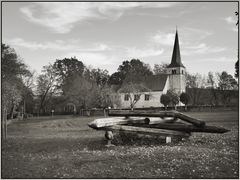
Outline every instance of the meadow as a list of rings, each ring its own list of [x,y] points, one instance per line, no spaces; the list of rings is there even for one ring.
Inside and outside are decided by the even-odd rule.
[[[224,134],[197,133],[193,133],[191,137],[182,141],[178,141],[167,144],[150,137],[134,141],[121,141],[121,137],[117,135],[114,142],[115,146],[107,149],[103,131],[97,131],[88,127],[87,123],[98,117],[63,116],[45,117],[41,117],[15,122],[8,126],[8,141],[2,142],[1,151],[1,178],[106,178],[229,178],[227,179],[239,178],[239,116],[238,111],[223,111],[219,112],[192,112],[187,114],[205,121],[209,125],[215,125],[231,130]]]

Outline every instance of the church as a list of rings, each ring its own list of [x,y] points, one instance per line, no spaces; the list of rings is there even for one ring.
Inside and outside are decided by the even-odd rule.
[[[134,106],[136,108],[159,107],[161,107],[164,105],[160,103],[160,99],[162,95],[162,94],[166,94],[168,90],[172,90],[178,94],[180,95],[181,93],[186,91],[186,69],[184,65],[182,64],[181,59],[179,42],[177,29],[176,31],[175,38],[171,62],[167,67],[167,73],[165,74],[153,75],[149,77],[147,77],[145,81],[141,83],[151,91],[141,93],[140,99],[137,102]],[[127,94],[121,93],[120,94],[121,108],[129,108],[130,106],[130,99]]]

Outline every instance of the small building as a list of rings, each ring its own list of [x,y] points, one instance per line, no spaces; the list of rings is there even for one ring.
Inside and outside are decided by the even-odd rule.
[[[182,64],[181,59],[179,43],[178,34],[177,30],[176,30],[174,46],[172,56],[171,62],[167,67],[167,73],[165,74],[153,75],[149,77],[145,78],[144,82],[141,83],[151,90],[148,92],[143,92],[140,98],[134,106],[136,108],[155,107],[159,107],[164,106],[160,103],[160,99],[162,95],[162,94],[166,94],[168,90],[172,90],[175,92],[180,95],[181,93],[186,91],[186,69],[184,65]],[[127,94],[123,93],[120,93],[121,104],[121,108],[129,108],[130,104],[130,100]]]

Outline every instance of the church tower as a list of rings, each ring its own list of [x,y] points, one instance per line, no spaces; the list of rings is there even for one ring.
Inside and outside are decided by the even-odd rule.
[[[186,75],[186,70],[184,66],[181,61],[180,49],[179,45],[178,34],[177,29],[176,32],[174,45],[171,62],[168,66],[167,69],[167,73],[169,77],[169,88],[179,94],[186,91],[186,80],[185,73]]]

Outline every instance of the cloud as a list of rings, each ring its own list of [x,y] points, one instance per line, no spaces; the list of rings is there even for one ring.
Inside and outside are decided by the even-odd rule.
[[[236,22],[233,18],[233,17],[230,16],[223,19],[229,24],[236,24]]]
[[[210,35],[213,34],[208,31],[199,29],[186,27],[181,27],[183,28],[178,28],[179,41],[180,45],[183,44],[185,45],[192,44],[192,41],[196,42],[196,37],[198,37],[197,40],[199,41],[204,39]],[[158,32],[151,36],[150,37],[150,41],[155,43],[158,44],[168,46],[172,46],[174,45],[175,33],[164,32],[162,31],[158,31]]]
[[[110,19],[115,20],[123,15],[124,11],[129,10],[135,8],[165,8],[173,6],[178,3],[170,2],[38,2],[32,4],[28,6],[22,7],[20,10],[25,16],[27,20],[33,23],[50,28],[53,31],[59,33],[67,33],[71,31],[77,23],[81,23],[87,20],[96,19]]]
[[[188,56],[189,55],[200,54],[213,53],[217,53],[222,52],[226,50],[226,48],[222,47],[213,47],[209,46],[204,43],[199,44],[194,46],[187,46],[183,48],[185,49],[181,51],[181,54],[184,55]]]
[[[236,27],[231,29],[233,30],[231,31],[238,32],[238,28]]]
[[[155,43],[163,45],[172,46],[173,46],[174,42],[175,34],[173,33],[166,33],[159,31],[155,34],[155,35],[150,38],[152,42],[153,41]]]
[[[199,62],[218,62],[225,63],[223,62],[227,63],[231,63],[236,61],[236,59],[232,58],[224,57],[220,56],[222,57],[207,58],[203,58],[196,60]]]
[[[235,27],[231,28],[228,29],[235,32],[238,32],[238,29],[236,25],[237,21],[238,20],[236,20],[231,16],[224,18],[225,21],[232,26],[233,25],[235,25]]]
[[[75,57],[79,60],[83,62],[86,66],[91,66],[89,67],[97,68],[106,69],[111,73],[115,72],[117,68],[117,64],[122,60],[119,60],[119,58],[113,55],[108,55],[103,52],[81,52],[75,51],[77,52],[72,51],[72,52],[67,53],[57,57],[55,57],[55,59],[59,59],[69,57]],[[116,63],[117,61],[118,63]]]
[[[104,51],[111,50],[111,48],[107,45],[103,43],[97,43],[90,45],[92,46],[87,48],[83,48],[79,45],[79,41],[77,40],[67,40],[69,41],[58,40],[51,42],[46,42],[42,43],[31,41],[27,41],[21,38],[13,38],[15,39],[7,40],[7,43],[12,44],[10,45],[17,46],[27,48],[31,50],[49,50],[62,51],[66,51],[91,52]]]
[[[140,58],[145,57],[156,56],[160,55],[165,51],[162,49],[158,50],[154,49],[142,49],[132,48],[128,48],[127,51],[127,56],[131,58]]]

